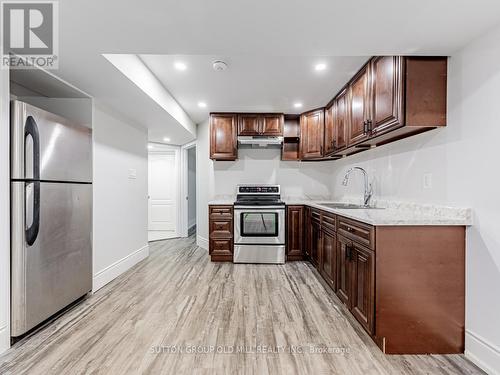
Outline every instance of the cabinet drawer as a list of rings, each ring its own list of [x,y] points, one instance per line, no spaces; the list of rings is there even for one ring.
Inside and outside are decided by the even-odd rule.
[[[233,251],[233,244],[232,239],[210,239],[209,249],[209,253],[213,256],[220,255],[226,255],[231,256]]]
[[[327,212],[323,212],[322,215],[322,227],[327,230],[328,230],[333,233],[335,233],[336,229],[336,216],[333,214]]]
[[[311,220],[316,222],[319,223],[321,222],[321,213],[320,211],[315,209],[311,209]]]
[[[222,217],[227,217],[232,218],[233,214],[233,207],[231,206],[211,206],[210,205],[209,210],[210,217],[215,217],[213,218]]]
[[[372,226],[339,216],[338,215],[337,224],[337,229],[338,233],[348,238],[373,250],[375,246],[375,232]]]
[[[232,226],[233,228],[233,223],[232,219],[221,219],[211,218],[210,223],[210,238],[214,237],[215,238],[232,238],[232,232],[233,234]]]

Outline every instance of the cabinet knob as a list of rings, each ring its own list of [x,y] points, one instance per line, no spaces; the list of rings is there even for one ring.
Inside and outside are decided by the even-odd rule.
[[[354,231],[353,230],[353,228],[349,227],[347,227],[347,230],[350,232]]]

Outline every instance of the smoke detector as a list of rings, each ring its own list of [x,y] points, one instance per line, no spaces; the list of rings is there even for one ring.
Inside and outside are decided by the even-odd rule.
[[[226,62],[219,60],[217,60],[213,62],[213,69],[216,71],[225,71],[228,67],[227,63],[224,63]]]

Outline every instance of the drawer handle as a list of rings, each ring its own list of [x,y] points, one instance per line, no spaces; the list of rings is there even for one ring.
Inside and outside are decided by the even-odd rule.
[[[354,229],[350,227],[347,227],[347,230],[350,232],[352,232]]]

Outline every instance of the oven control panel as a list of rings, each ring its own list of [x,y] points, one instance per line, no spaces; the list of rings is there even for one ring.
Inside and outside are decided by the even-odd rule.
[[[257,185],[240,185],[242,186],[238,186],[238,194],[280,194],[280,189],[279,185],[265,185],[261,186]]]

